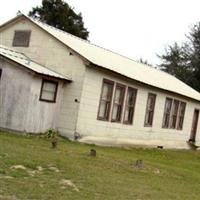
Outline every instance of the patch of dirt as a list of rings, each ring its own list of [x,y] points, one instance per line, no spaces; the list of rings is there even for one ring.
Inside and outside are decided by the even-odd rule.
[[[39,171],[43,171],[45,169],[43,167],[39,166],[37,166],[37,170]]]
[[[68,187],[72,187],[75,191],[79,192],[79,190],[75,184],[70,180],[64,179],[63,179],[58,183],[60,184],[62,189],[64,189]]]
[[[4,196],[0,195],[0,200],[17,200],[19,199],[14,196]]]
[[[26,167],[22,165],[14,165],[10,167],[12,168],[10,169],[19,169],[26,170]]]
[[[158,169],[156,169],[152,172],[155,174],[160,174],[160,170]]]
[[[0,175],[0,180],[1,178],[6,179],[13,179],[13,177],[11,176],[2,175],[1,177]]]
[[[57,168],[52,166],[48,168],[53,171],[58,173],[59,172],[61,171]]]

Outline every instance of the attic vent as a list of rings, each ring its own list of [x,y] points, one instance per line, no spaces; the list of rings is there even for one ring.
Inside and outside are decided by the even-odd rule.
[[[17,30],[19,31],[15,31],[13,41],[13,46],[18,47],[27,47],[29,46],[31,31],[27,30]]]

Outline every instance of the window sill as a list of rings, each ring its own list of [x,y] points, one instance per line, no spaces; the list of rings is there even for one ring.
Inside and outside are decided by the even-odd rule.
[[[43,99],[39,99],[40,101],[50,103],[56,103],[56,101],[54,100],[55,101]]]

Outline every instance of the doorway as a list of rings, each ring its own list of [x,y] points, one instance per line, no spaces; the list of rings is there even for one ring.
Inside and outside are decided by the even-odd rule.
[[[190,141],[195,142],[197,129],[199,116],[199,110],[195,109],[194,111],[192,125],[190,139]]]

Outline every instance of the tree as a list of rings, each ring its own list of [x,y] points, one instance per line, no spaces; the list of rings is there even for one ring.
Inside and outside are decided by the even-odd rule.
[[[81,13],[77,14],[75,13],[74,9],[67,4],[67,3],[62,0],[42,0],[42,6],[33,8],[32,9],[29,13],[29,17],[30,16],[34,18],[39,18],[39,20],[57,28],[72,34],[79,37],[83,39],[87,39],[89,35],[89,33],[85,27],[84,26],[83,18]]]
[[[185,43],[184,41],[180,46],[176,43],[172,45],[170,45],[165,49],[165,53],[159,57],[162,61],[161,65],[159,65],[161,69],[173,75],[184,82],[192,87],[197,90],[200,91],[200,22],[195,25],[192,28],[188,35],[186,35],[187,39]]]
[[[151,66],[153,65],[149,63],[148,60],[143,60],[141,57],[138,62],[139,62],[146,65]]]

